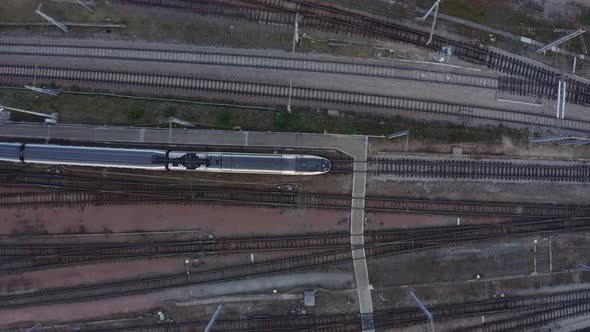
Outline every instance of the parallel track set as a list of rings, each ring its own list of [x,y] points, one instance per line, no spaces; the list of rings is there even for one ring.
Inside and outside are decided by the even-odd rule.
[[[189,277],[185,274],[175,275],[122,282],[82,286],[63,289],[51,289],[25,294],[0,296],[0,308],[7,308],[87,300],[135,294],[178,287],[237,280],[258,276],[277,274],[311,269],[322,266],[347,263],[352,259],[349,235],[332,235],[330,236],[309,236],[297,238],[253,239],[249,241],[245,239],[212,241],[172,244],[159,244],[155,243],[132,246],[115,245],[110,248],[96,244],[94,248],[86,251],[79,244],[67,245],[2,245],[2,252],[8,255],[23,254],[51,253],[46,256],[29,257],[0,262],[0,269],[4,273],[9,273],[84,262],[108,261],[114,258],[121,259],[158,256],[215,253],[215,250],[226,250],[219,253],[228,252],[282,250],[306,250],[312,252],[253,263],[201,271],[191,272]],[[590,222],[588,218],[578,218],[536,222],[475,226],[458,229],[454,227],[410,230],[400,230],[393,232],[368,233],[365,249],[367,257],[378,257],[411,253],[431,249],[474,242],[535,234],[585,230],[590,229]]]
[[[378,109],[389,109],[401,112],[412,112],[459,117],[466,119],[476,118],[484,120],[509,122],[514,124],[554,128],[559,127],[566,130],[582,133],[590,133],[590,121],[566,119],[556,119],[555,117],[498,108],[493,108],[434,101],[337,90],[332,90],[283,85],[209,79],[185,75],[167,75],[106,71],[67,69],[53,67],[11,66],[0,66],[0,76],[23,80],[24,83],[34,79],[56,82],[67,82],[75,84],[103,84],[189,91],[208,92],[208,98],[212,98],[230,95],[240,98],[245,97],[265,97],[269,103],[280,103],[290,97],[294,102],[306,103],[313,102],[323,105],[360,106]]]
[[[168,63],[178,63],[210,65],[248,67],[253,68],[289,70],[301,72],[311,72],[397,79],[437,83],[493,89],[498,89],[498,80],[495,76],[475,73],[449,73],[442,71],[437,71],[421,66],[406,64],[371,63],[333,59],[328,60],[309,57],[304,59],[283,54],[279,55],[270,55],[258,53],[239,53],[228,51],[205,49],[199,49],[191,51],[185,51],[165,49],[149,49],[122,47],[98,47],[48,44],[4,43],[0,42],[0,54],[9,55],[105,59],[144,61]]]
[[[0,194],[0,208],[21,207],[46,205],[61,206],[101,205],[110,204],[147,204],[186,203],[217,204],[221,203],[266,206],[307,208],[350,209],[351,199],[349,195],[329,194],[330,193],[284,192],[268,190],[252,190],[204,187],[190,185],[141,182],[90,177],[65,176],[52,174],[3,171],[0,174],[0,184],[9,185],[46,187],[49,191],[26,191]],[[506,202],[491,202],[436,200],[375,196],[367,195],[366,200],[367,211],[384,212],[492,216],[527,218],[555,218],[584,217],[590,215],[590,206],[582,205],[524,204]],[[519,177],[525,180],[544,180],[540,174],[534,177],[517,168],[511,172],[510,163],[502,164],[502,172],[487,171],[478,173],[470,171],[469,163],[459,163],[459,169],[463,169],[464,173],[456,172],[425,174],[394,172],[384,174],[443,178],[454,176],[454,178],[474,177],[514,179]],[[586,183],[587,179],[580,178],[580,172],[588,172],[588,168],[571,166],[572,174],[561,181]],[[374,160],[368,162],[377,168],[392,167],[388,162],[393,160]],[[474,162],[475,169],[493,169],[490,164]],[[568,172],[568,167],[561,171],[559,167],[549,168],[555,172]],[[395,160],[403,165],[409,164],[407,159]],[[525,171],[536,170],[530,165],[525,165]],[[550,175],[549,180],[556,180],[555,173]],[[517,171],[523,173],[517,176]]]
[[[583,310],[588,310],[590,304],[589,291],[585,289],[578,291],[570,292],[554,293],[461,303],[451,303],[429,306],[429,310],[439,322],[445,323],[454,319],[509,312],[520,317],[489,322],[483,325],[470,327],[459,331],[479,331],[483,332],[502,331],[517,328],[534,327],[551,320],[569,318],[584,314]],[[219,320],[215,326],[222,331],[289,331],[305,329],[316,331],[358,331],[360,327],[358,314],[350,313],[340,314],[308,315],[291,315],[271,316],[267,318],[252,318],[241,320]],[[398,328],[410,325],[426,323],[423,312],[415,308],[382,309],[374,312],[375,324],[377,328]],[[89,328],[88,331],[131,331],[135,332],[146,331],[154,332],[187,331],[192,327],[201,327],[207,325],[206,321],[187,322],[155,325],[132,325],[116,328]]]
[[[309,235],[294,237],[222,239],[205,241],[137,243],[124,244],[104,243],[71,244],[15,243],[0,243],[0,252],[4,258],[0,261],[0,273],[11,273],[57,266],[88,263],[121,259],[210,254],[271,251],[297,251],[338,250],[335,259],[322,254],[323,260],[336,259],[332,262],[340,262],[340,250],[347,251],[350,247],[350,234],[329,234],[327,235]],[[454,227],[443,227],[406,230],[383,231],[365,234],[366,250],[370,256],[378,256],[393,253],[402,253],[460,243],[511,236],[520,236],[528,234],[576,230],[584,230],[590,227],[590,223],[586,217],[575,219],[559,219],[542,222],[517,222],[494,225],[472,226],[465,226],[458,229]]]
[[[60,289],[49,289],[27,294],[0,296],[0,308],[14,308],[98,299],[194,285],[201,285],[351,262],[350,233],[282,238],[220,239],[208,241],[122,244],[104,243],[55,245],[42,243],[0,243],[0,273],[11,273],[65,265],[162,256],[241,252],[305,250],[309,253],[248,264],[186,274]],[[254,67],[339,73],[426,81],[497,89],[502,92],[555,98],[559,73],[480,47],[475,47],[436,36],[430,48],[435,49],[451,45],[457,55],[509,75],[496,80],[475,75],[448,80],[444,73],[426,72],[427,76],[418,76],[410,69],[388,68],[350,63],[307,62],[274,58],[150,50],[45,47],[46,55],[79,56],[157,61],[214,64],[228,64]],[[590,221],[584,217],[590,216],[590,206],[576,206],[440,201],[382,197],[366,197],[366,210],[390,212],[482,215],[529,218],[542,217],[569,218],[532,222],[524,221],[496,225],[408,230],[366,234],[366,255],[371,258],[480,241],[534,234],[590,229]],[[322,208],[350,208],[351,197],[318,193],[287,193],[221,190],[139,183],[118,183],[95,179],[91,181],[57,176],[14,174],[0,173],[0,183],[37,185],[53,188],[51,192],[24,192],[0,196],[0,209],[18,206],[141,203],[172,203],[205,202]],[[530,114],[383,96],[282,86],[211,80],[194,77],[44,68],[0,66],[0,76],[82,82],[207,91],[300,100],[418,111],[555,127],[555,119]],[[118,0],[118,3],[189,9],[202,14],[223,15],[287,25],[293,23],[293,12],[302,14],[300,25],[328,31],[334,31],[386,40],[398,40],[424,46],[428,34],[379,19],[365,17],[337,8],[304,1],[242,0],[243,9],[238,2],[183,0]],[[415,178],[590,183],[590,166],[586,164],[570,165],[543,165],[506,162],[411,159],[369,159],[367,172],[374,176],[385,175]],[[467,329],[484,332],[523,328],[584,314],[590,309],[590,290],[486,301],[429,306],[430,311],[442,321],[476,315],[513,312],[521,316],[486,323]],[[320,331],[358,331],[361,319],[357,312],[328,315],[281,316],[262,319],[219,320],[215,328],[230,331],[290,331],[302,329]],[[422,323],[424,314],[415,309],[393,309],[374,312],[376,328],[397,327]],[[182,323],[123,327],[120,331],[186,331],[207,322]],[[590,84],[568,79],[570,90],[568,103],[590,105]],[[39,55],[28,45],[0,45],[0,53]],[[561,128],[590,134],[590,122],[561,120]],[[345,162],[334,167],[335,172],[351,172]]]
[[[240,0],[244,4],[248,4],[267,11],[293,14],[298,13],[303,16],[299,26],[363,36],[374,39],[395,40],[439,50],[446,46],[452,46],[454,54],[473,62],[481,64],[503,73],[522,77],[521,84],[513,85],[510,92],[516,94],[542,96],[554,99],[557,97],[557,82],[561,79],[560,74],[557,70],[534,65],[513,57],[493,51],[483,46],[474,46],[435,35],[432,42],[429,46],[425,46],[429,33],[409,28],[380,18],[369,17],[349,9],[319,4],[315,2],[303,0]],[[118,0],[119,3],[173,8],[188,10],[196,10],[200,4],[210,5],[211,1],[161,0]],[[590,104],[590,84],[569,78],[565,78],[570,88],[566,99],[570,103],[586,105]],[[228,8],[240,7],[240,2],[221,1],[212,1]],[[253,18],[260,20],[260,14],[252,10]]]

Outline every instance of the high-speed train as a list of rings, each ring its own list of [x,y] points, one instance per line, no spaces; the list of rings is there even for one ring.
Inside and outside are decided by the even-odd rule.
[[[68,146],[44,144],[0,143],[0,161],[16,162],[38,164],[51,164],[102,167],[110,167],[155,170],[194,171],[229,173],[269,174],[292,175],[316,175],[328,172],[331,166],[330,161],[322,157],[310,155],[288,154],[229,153],[225,152],[197,152],[145,149],[107,148],[79,146]]]

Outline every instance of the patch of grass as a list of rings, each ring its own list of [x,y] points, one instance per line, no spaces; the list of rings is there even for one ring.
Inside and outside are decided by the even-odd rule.
[[[177,111],[176,107],[172,106],[168,106],[164,112],[164,115],[167,117],[173,117],[175,116]]]
[[[582,24],[586,25],[590,25],[590,16],[581,16],[577,18],[577,21]]]
[[[313,123],[306,123],[306,117],[304,116],[282,112],[276,112],[273,117],[273,126],[272,130],[277,131],[303,132],[308,131],[313,131],[311,128]]]
[[[143,118],[144,114],[145,114],[145,110],[141,108],[132,108],[127,111],[127,118],[132,121],[136,121],[142,118]]]
[[[181,114],[180,118],[186,121],[204,124],[203,128],[208,128],[212,125],[226,127],[239,126],[244,130],[296,132],[383,135],[403,130],[410,129],[411,137],[439,143],[459,143],[463,142],[500,143],[503,137],[509,137],[513,142],[526,144],[526,139],[529,134],[526,130],[519,130],[498,126],[474,128],[437,121],[423,121],[400,116],[384,117],[364,113],[360,114],[343,113],[339,116],[328,115],[328,111],[312,109],[293,109],[292,113],[281,111],[258,110],[209,105],[195,105],[162,101],[152,101],[101,96],[86,96],[64,93],[58,97],[40,95],[36,99],[30,92],[0,89],[0,100],[11,106],[47,113],[58,111],[61,123],[118,125],[152,125],[164,122],[172,114]],[[40,121],[32,116],[14,114],[14,121]]]
[[[482,23],[485,21],[486,13],[486,7],[483,3],[479,1],[467,0],[446,0],[440,8],[441,12],[453,16],[459,17],[473,22]]]
[[[229,111],[225,110],[224,111],[220,111],[216,113],[215,119],[215,123],[217,126],[226,127],[230,127],[230,123],[231,121],[232,115]]]

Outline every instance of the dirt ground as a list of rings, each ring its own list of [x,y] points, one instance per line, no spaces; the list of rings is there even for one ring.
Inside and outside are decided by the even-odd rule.
[[[302,209],[283,209],[218,205],[147,205],[131,206],[127,205],[93,206],[74,208],[41,207],[35,208],[13,208],[4,210],[0,218],[0,232],[6,234],[58,234],[63,233],[96,232],[100,233],[142,231],[181,230],[196,230],[219,236],[239,236],[297,234],[336,231],[348,231],[350,211]]]
[[[563,273],[577,269],[577,262],[586,260],[583,254],[579,249],[587,245],[590,238],[587,232],[557,234],[550,239],[541,235],[499,240],[487,240],[474,243],[448,247],[440,250],[428,250],[412,253],[373,259],[368,262],[370,272],[372,276],[371,281],[375,287],[383,287],[437,283],[465,282],[469,280],[477,279],[478,274],[481,280],[529,275],[534,272],[541,273]],[[536,249],[536,255],[534,249],[534,240],[537,240]]]
[[[108,263],[92,264],[35,271],[25,272],[21,274],[7,275],[0,276],[0,293],[5,294],[26,293],[45,288],[70,287],[76,285],[98,283],[129,278],[146,277],[167,274],[181,273],[185,270],[184,259],[180,258],[158,258],[160,259],[142,260],[129,260],[125,261]]]

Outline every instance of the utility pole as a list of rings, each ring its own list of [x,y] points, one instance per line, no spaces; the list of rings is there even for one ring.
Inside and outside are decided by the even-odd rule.
[[[427,47],[432,41],[433,37],[433,33],[436,25],[439,7],[441,0],[437,0],[429,10],[423,17],[417,17],[416,20],[424,21],[431,13],[434,9],[433,19],[429,39],[426,43]]]
[[[61,92],[59,90],[42,88],[37,87],[33,86],[25,85],[24,87],[27,89],[37,92],[47,94],[54,96],[59,96]]]
[[[549,236],[549,273],[553,272],[553,253],[551,251],[551,239],[554,237],[550,235]]]
[[[57,120],[58,114],[58,113],[47,114],[31,111],[16,108],[0,105],[0,111],[5,110],[3,109],[19,112],[33,115],[40,116],[45,118],[45,123],[48,124],[55,124]]]
[[[204,332],[209,332],[210,330],[213,326],[223,306],[223,302],[222,304],[220,304],[214,313],[211,319],[205,329]]]
[[[427,316],[429,323],[430,321],[431,331],[433,332],[435,331],[434,327],[434,323],[432,314],[429,311],[422,303],[413,292],[413,291],[410,290],[408,293],[416,303],[419,307],[425,314]]]
[[[296,46],[299,40],[299,33],[298,29],[299,29],[298,25],[299,15],[297,12],[296,14],[294,26],[294,33],[292,45],[292,52],[294,55]]]
[[[86,9],[90,12],[93,12],[93,10],[84,3],[82,1],[84,0],[75,0],[75,1]]]
[[[59,22],[53,18],[41,11],[41,2],[35,12],[36,13],[51,23],[55,25],[62,30],[67,33],[69,30],[66,25],[63,24]]]
[[[551,49],[556,50],[556,48],[555,47],[569,40],[581,35],[587,31],[584,29],[579,29],[577,30],[554,30],[554,32],[566,32],[568,33],[546,44],[537,50],[537,53],[543,53],[543,55],[546,51]]]
[[[567,82],[564,80],[560,79],[558,82],[557,101],[557,107],[556,116],[559,120],[559,118],[564,119],[565,113],[565,108],[567,92],[566,85],[567,87]]]
[[[534,251],[533,268],[533,272],[532,274],[536,275],[537,273],[537,241],[535,238],[534,243]]]
[[[37,324],[32,327],[26,330],[28,331],[25,332],[32,332],[38,328],[39,327],[41,327],[41,324],[39,323]]]
[[[293,79],[290,79],[290,82],[288,94],[288,99],[287,110],[290,115],[292,113],[291,106],[292,95],[293,85]]]

